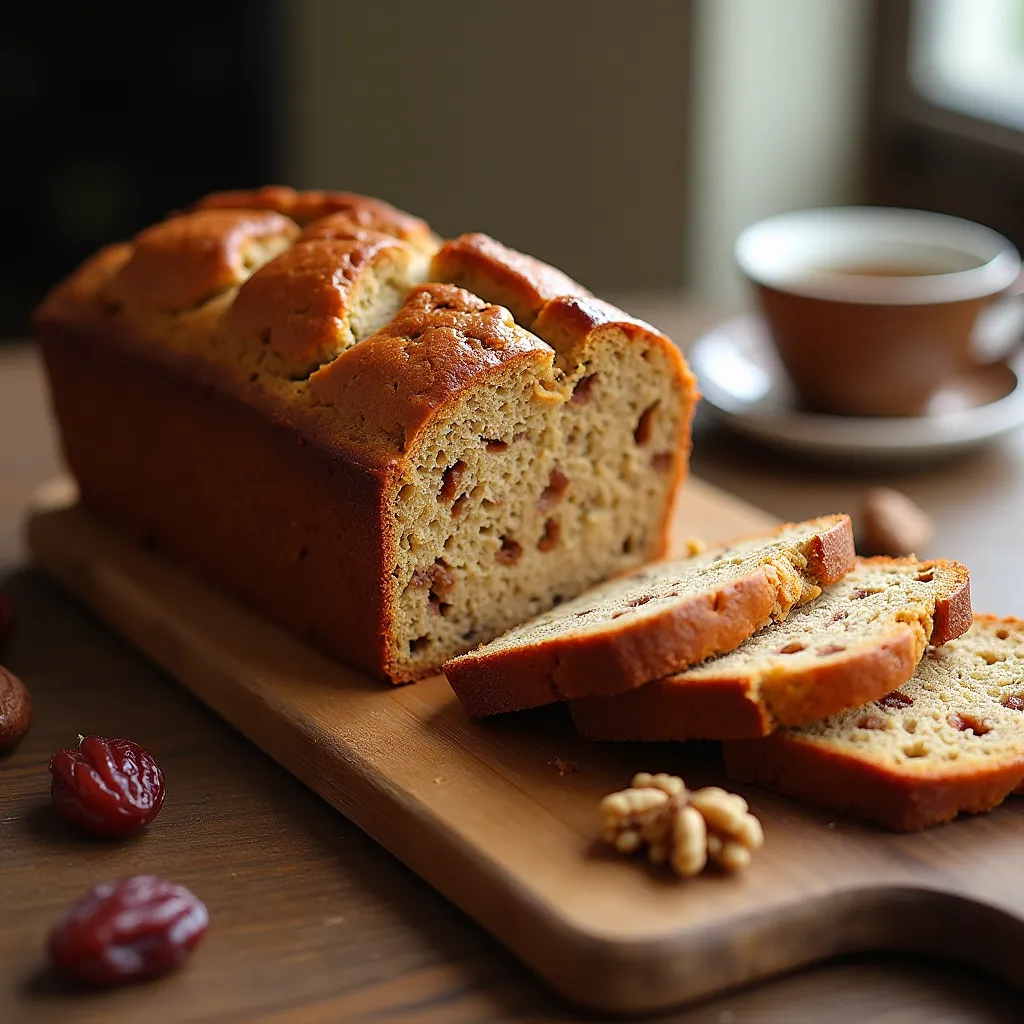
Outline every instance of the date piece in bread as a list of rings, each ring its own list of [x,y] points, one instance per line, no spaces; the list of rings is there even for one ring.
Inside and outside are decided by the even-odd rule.
[[[664,553],[673,497],[687,467],[696,384],[677,348],[656,329],[599,300],[556,270],[479,235],[442,244],[423,221],[368,197],[271,187],[251,192],[217,194],[89,260],[51,293],[35,316],[65,453],[86,507],[134,538],[162,551],[340,659],[400,683],[436,672],[444,661],[600,581]],[[474,292],[452,280],[463,249],[474,253]]]
[[[912,679],[880,699],[802,727],[781,730],[764,739],[731,741],[725,744],[726,769],[738,781],[759,784],[806,801],[875,822],[897,831],[914,831],[951,820],[962,812],[981,812],[997,806],[1024,781],[1024,621],[978,615],[967,634],[940,647],[929,649]]]
[[[836,582],[854,566],[853,541],[849,516],[835,515],[781,527],[770,536],[748,539],[683,560],[660,562],[595,588],[444,666],[446,677],[469,713],[478,716],[523,709],[565,699],[623,692],[736,647],[770,621],[784,619],[791,608],[817,597],[822,586]]]
[[[883,696],[911,678],[928,644],[940,645],[962,634],[972,624],[968,570],[956,562],[877,558],[860,560],[848,575],[805,606],[794,609],[784,621],[770,624],[732,651],[677,674],[622,694],[572,701],[570,707],[578,732],[590,739],[664,741],[751,738],[768,735],[781,725],[800,725]]]

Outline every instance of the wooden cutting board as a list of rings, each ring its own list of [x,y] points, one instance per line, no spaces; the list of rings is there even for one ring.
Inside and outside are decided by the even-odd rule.
[[[711,873],[683,883],[641,861],[618,858],[597,842],[596,807],[602,795],[625,786],[635,770],[675,772],[695,786],[723,780],[717,749],[711,744],[588,744],[575,736],[560,706],[478,723],[465,717],[442,677],[394,689],[332,662],[158,558],[133,549],[75,507],[35,513],[29,525],[30,547],[38,564],[243,733],[463,909],[571,1000],[602,1010],[644,1012],[677,1004],[836,954],[879,949],[924,951],[969,961],[1019,983],[1024,977],[1019,945],[1024,941],[1024,801],[918,835],[894,836],[746,787],[739,787],[765,825],[766,844],[749,871],[734,877]],[[675,544],[694,534],[712,542],[769,527],[773,518],[696,479],[688,483],[675,525]]]

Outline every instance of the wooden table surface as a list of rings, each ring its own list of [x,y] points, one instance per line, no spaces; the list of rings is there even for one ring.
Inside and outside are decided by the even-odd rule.
[[[38,362],[26,345],[0,345],[0,585],[16,602],[20,620],[3,661],[30,686],[37,710],[33,732],[0,768],[0,1021],[283,1021],[392,1020],[432,1022],[594,1019],[559,1000],[483,931],[25,564],[18,526],[31,490],[59,469]],[[696,433],[695,472],[779,516],[794,518],[855,507],[866,485],[885,481],[910,493],[936,518],[937,534],[929,552],[961,558],[972,567],[976,608],[1024,614],[1024,549],[1018,527],[1024,507],[1024,430],[995,448],[950,464],[884,473],[800,462],[746,444],[702,420]],[[198,1001],[183,1003],[172,978],[108,994],[85,995],[67,989],[46,970],[42,949],[47,929],[69,902],[101,879],[145,870],[163,873],[194,888],[209,904],[214,925],[198,953],[215,982]],[[827,964],[658,1019],[683,1022],[1019,1021],[1021,993],[968,969],[879,954]],[[153,829],[128,843],[81,839],[50,813],[46,764],[52,752],[90,731],[131,736],[150,747],[164,768],[174,793]],[[672,302],[633,306],[686,343],[707,320]]]

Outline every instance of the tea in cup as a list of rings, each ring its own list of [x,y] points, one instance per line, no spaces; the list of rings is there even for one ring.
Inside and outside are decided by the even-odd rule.
[[[752,225],[738,237],[735,252],[737,262],[756,292],[772,339],[806,410],[850,416],[912,416],[924,413],[931,398],[957,377],[986,362],[975,341],[975,329],[982,312],[1013,291],[1021,275],[1021,258],[1012,244],[998,232],[962,219],[923,211],[866,207],[840,207],[783,214]]]

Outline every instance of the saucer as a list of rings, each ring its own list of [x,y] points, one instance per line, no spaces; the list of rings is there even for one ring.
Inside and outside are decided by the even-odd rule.
[[[932,397],[929,415],[900,418],[843,417],[810,413],[800,410],[794,388],[772,345],[763,319],[754,313],[729,319],[702,336],[686,353],[707,404],[737,431],[777,447],[845,458],[893,461],[933,458],[986,444],[1024,424],[1024,351],[1009,362],[982,367]]]

